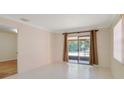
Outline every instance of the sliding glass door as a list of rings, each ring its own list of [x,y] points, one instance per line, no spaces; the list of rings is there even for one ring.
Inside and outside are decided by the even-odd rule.
[[[82,64],[89,64],[89,60],[90,54],[89,56],[90,52],[90,36],[80,36],[79,39],[78,43],[79,41],[79,61],[78,62]]]
[[[68,40],[68,52],[69,62],[74,63],[78,63],[78,54],[79,56],[78,49],[79,49],[78,44],[78,37],[69,37]]]
[[[89,52],[90,48],[90,36],[89,35],[87,36],[80,36],[68,37],[68,50],[69,62],[72,63],[87,64],[89,64],[89,54],[90,50]]]

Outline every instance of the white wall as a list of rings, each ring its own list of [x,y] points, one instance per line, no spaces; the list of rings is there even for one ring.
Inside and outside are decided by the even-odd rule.
[[[63,37],[62,33],[53,33],[51,38],[52,42],[51,40],[52,44],[52,62],[55,63],[59,63],[63,62],[63,54],[64,40],[64,35]]]
[[[16,33],[8,32],[10,31],[0,30],[0,62],[2,62],[10,60],[16,60],[17,58],[17,53],[16,55],[17,49],[17,34]]]
[[[110,33],[111,29],[100,29],[97,33],[97,42],[98,52],[98,56],[99,66],[104,67],[110,67]]]
[[[48,64],[51,62],[51,54],[50,56],[51,52],[50,37],[51,33],[47,31],[43,30],[40,30],[29,26],[23,25],[24,26],[19,28],[18,43],[18,65],[21,71],[22,72],[37,68],[38,67]]]
[[[98,46],[98,56],[99,58],[98,57],[99,62],[99,66],[104,67],[110,67],[110,29],[100,29],[97,34]],[[62,61],[63,57],[62,59],[63,55],[64,38],[62,34],[63,33],[55,33],[57,34],[53,34],[52,43],[53,41],[53,48],[54,52],[53,53],[54,57],[53,58],[53,62],[64,62]]]
[[[44,29],[39,29],[29,25],[21,23],[21,22],[14,21],[9,19],[1,18],[0,19],[0,23],[2,24],[6,24],[14,27],[18,29],[18,73],[20,73],[28,71],[36,68],[50,63],[51,61],[51,48],[50,41],[51,33],[47,31]]]

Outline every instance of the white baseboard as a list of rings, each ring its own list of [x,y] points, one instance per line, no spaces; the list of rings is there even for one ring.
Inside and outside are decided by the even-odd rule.
[[[5,60],[0,60],[0,62],[4,62],[12,60],[18,60],[16,59],[3,59]]]

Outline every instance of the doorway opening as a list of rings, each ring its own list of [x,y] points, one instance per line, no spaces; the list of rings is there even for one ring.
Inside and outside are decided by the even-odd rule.
[[[81,36],[74,36],[68,37],[68,62],[70,63],[85,64],[89,64],[90,54],[90,35],[83,35]]]
[[[0,48],[0,79],[3,78],[4,78],[17,73],[17,40],[18,32],[16,28],[12,26],[4,25],[0,25],[0,43],[1,41]]]

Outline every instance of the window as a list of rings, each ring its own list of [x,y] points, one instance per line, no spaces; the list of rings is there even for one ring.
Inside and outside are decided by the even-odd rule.
[[[123,40],[124,36],[122,30],[122,20],[121,18],[114,28],[114,49],[113,47],[114,51],[113,49],[114,53],[114,58],[121,63],[123,63],[124,64],[123,56],[122,53],[124,52],[123,49]]]

